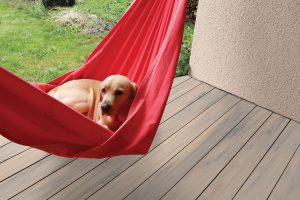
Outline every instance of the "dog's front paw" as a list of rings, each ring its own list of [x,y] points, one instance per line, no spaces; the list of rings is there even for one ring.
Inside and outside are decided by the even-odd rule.
[[[105,128],[109,130],[110,130],[108,126],[104,124],[100,119],[98,122],[98,124],[99,124]]]
[[[102,125],[102,124],[100,125],[109,130],[110,130],[108,126],[106,125]]]

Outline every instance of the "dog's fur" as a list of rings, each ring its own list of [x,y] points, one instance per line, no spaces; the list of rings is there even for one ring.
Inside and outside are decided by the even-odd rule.
[[[127,77],[120,75],[113,75],[108,77],[102,82],[97,80],[85,79],[73,80],[65,83],[49,91],[48,94],[70,107],[75,110],[85,115],[91,119],[99,123],[105,127],[113,131],[117,130],[119,127],[125,120],[137,90],[136,84],[130,81]]]

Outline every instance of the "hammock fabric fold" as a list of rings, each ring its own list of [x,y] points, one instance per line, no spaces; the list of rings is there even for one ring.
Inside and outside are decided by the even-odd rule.
[[[185,18],[187,0],[136,0],[113,29],[94,50],[82,66],[75,70],[69,72],[48,83],[43,84],[29,83],[21,79],[4,69],[0,66],[0,134],[10,140],[20,144],[30,146],[59,156],[70,157],[100,158],[120,155],[137,154],[145,154],[149,149],[156,132],[165,107],[173,79],[180,51]],[[115,133],[104,128],[93,121],[69,108],[45,93],[50,89],[71,80],[84,78],[102,80],[112,74],[123,74],[138,84],[138,91],[125,122]]]

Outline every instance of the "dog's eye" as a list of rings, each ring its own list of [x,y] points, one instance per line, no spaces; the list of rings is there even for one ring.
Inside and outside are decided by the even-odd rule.
[[[101,91],[103,92],[101,93],[105,93],[106,91],[106,89],[104,87]]]
[[[119,90],[118,89],[115,93],[115,95],[119,96],[123,94],[123,92]]]

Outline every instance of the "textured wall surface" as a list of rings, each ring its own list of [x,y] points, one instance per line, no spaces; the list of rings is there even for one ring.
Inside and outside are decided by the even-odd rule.
[[[225,1],[215,0],[200,0],[197,15],[191,58],[190,62],[191,66],[190,75],[200,80],[204,81],[248,100],[300,122],[300,0],[229,0]]]

